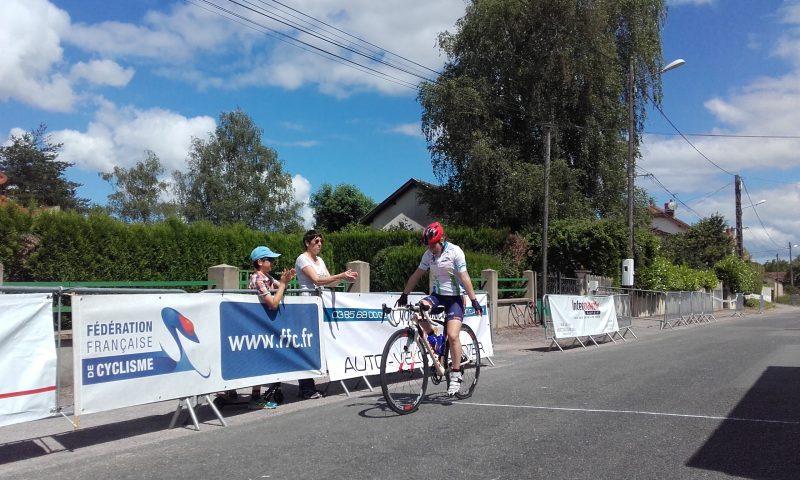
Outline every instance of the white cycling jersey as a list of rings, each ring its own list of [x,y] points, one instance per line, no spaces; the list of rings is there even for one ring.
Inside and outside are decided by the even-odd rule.
[[[461,248],[454,244],[445,241],[441,254],[436,258],[429,249],[424,253],[418,268],[424,270],[431,270],[433,277],[433,288],[432,293],[450,296],[461,295],[464,288],[459,279],[456,273],[467,271],[467,267],[464,253]]]

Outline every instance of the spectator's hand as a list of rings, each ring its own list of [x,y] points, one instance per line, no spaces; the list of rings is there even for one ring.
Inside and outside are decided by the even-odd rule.
[[[287,283],[292,280],[295,276],[295,268],[290,268],[292,269],[284,270],[281,275],[280,280],[280,281],[284,283]]]
[[[408,295],[404,293],[402,293],[398,299],[396,303],[397,306],[406,306],[408,302]]]
[[[343,272],[343,274],[344,280],[352,282],[353,281],[357,279],[358,275],[358,273],[352,270],[348,269],[347,271]]]
[[[476,299],[472,299],[471,302],[473,307],[475,311],[478,316],[482,316],[483,315],[483,311],[481,306],[478,300]]]

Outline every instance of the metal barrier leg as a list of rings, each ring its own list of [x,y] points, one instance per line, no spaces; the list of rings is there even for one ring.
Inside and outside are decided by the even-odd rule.
[[[182,409],[182,405],[185,403],[187,409],[195,427],[197,431],[200,431],[199,423],[196,414],[192,405],[192,399],[194,399],[196,404],[196,396],[192,397],[187,397],[179,399],[178,405],[170,423],[169,428],[174,428],[180,415]]]
[[[346,395],[347,396],[349,397],[350,396],[350,392],[349,391],[345,385],[344,381],[342,380],[340,380],[340,384],[342,387]]]
[[[223,427],[227,427],[227,424],[222,416],[220,412],[208,394],[207,394],[202,397],[204,397],[206,402],[212,410],[215,415],[220,421]]]

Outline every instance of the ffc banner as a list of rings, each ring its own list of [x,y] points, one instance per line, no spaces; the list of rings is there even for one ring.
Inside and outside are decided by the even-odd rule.
[[[56,405],[56,379],[57,357],[54,338],[52,306],[52,298],[47,294],[0,295],[0,426],[8,425],[47,417],[51,415]]]
[[[594,335],[609,334],[619,330],[614,300],[613,296],[594,297],[589,296],[547,295],[553,322],[554,332],[554,337],[560,339]]]
[[[383,318],[382,305],[393,306],[399,296],[380,293],[344,293],[324,291],[322,296],[323,318],[322,332],[324,339],[329,377],[331,381],[380,374],[380,366],[383,349],[390,335],[400,327],[393,327]],[[480,318],[475,315],[472,306],[467,306],[465,313],[465,321],[474,331],[478,339],[482,357],[489,357],[493,355],[489,322],[487,313]],[[477,294],[476,297],[485,309],[487,300],[487,294]],[[413,295],[408,298],[410,303],[417,302],[424,296]],[[443,333],[439,325],[439,333]]]
[[[319,300],[314,297],[287,297],[277,311],[270,310],[253,295],[192,294],[76,296],[73,301],[73,321],[75,377],[75,413],[82,414],[280,381],[294,380],[322,375],[325,371],[323,345],[321,341]]]

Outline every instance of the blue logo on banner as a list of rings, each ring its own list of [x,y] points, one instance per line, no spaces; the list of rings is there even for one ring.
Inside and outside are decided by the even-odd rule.
[[[204,378],[208,378],[210,374],[210,367],[202,370],[194,365],[187,354],[186,346],[194,344],[199,346],[200,341],[196,334],[193,322],[173,308],[167,307],[161,310],[162,321],[170,338],[160,340],[161,351],[119,355],[96,358],[83,359],[83,381],[85,385],[185,371],[195,371]],[[113,342],[125,344],[125,340],[109,340]],[[202,353],[196,346],[192,350]],[[193,342],[187,345],[183,342]]]
[[[269,310],[265,305],[258,303],[232,302],[223,302],[220,306],[221,376],[226,380],[306,370],[319,370],[321,366],[320,340],[318,324],[318,308],[316,304],[284,304],[276,311]]]

